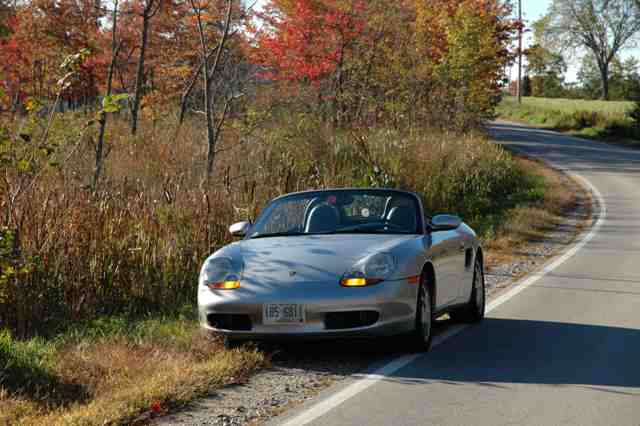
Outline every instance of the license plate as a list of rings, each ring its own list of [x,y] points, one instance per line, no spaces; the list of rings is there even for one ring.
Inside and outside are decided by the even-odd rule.
[[[305,320],[305,306],[302,304],[263,304],[263,324],[302,324]]]

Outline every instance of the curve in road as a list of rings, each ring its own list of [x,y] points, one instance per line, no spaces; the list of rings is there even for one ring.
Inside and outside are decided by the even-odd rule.
[[[552,165],[590,183],[596,193],[602,193],[601,207],[607,206],[607,219],[602,213],[598,224],[577,246],[516,288],[501,301],[495,301],[491,312],[481,325],[470,327],[455,326],[440,337],[439,345],[427,355],[409,355],[393,360],[374,373],[325,395],[310,406],[305,406],[276,422],[287,424],[339,425],[514,425],[640,425],[640,237],[640,152],[567,136],[557,133],[509,123],[495,123],[490,130],[493,139],[509,148],[546,161]]]

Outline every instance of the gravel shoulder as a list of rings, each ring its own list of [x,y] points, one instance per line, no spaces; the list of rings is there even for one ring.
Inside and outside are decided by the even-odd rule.
[[[328,387],[361,372],[374,364],[404,352],[401,344],[380,344],[380,341],[329,342],[277,345],[261,345],[260,348],[271,355],[271,367],[251,377],[245,382],[225,387],[214,394],[190,405],[179,412],[154,420],[157,425],[257,425],[284,412],[288,409],[309,400]],[[567,213],[565,220],[539,240],[529,242],[518,247],[512,261],[495,265],[486,271],[486,283],[490,300],[511,288],[522,277],[540,268],[552,258],[565,251],[582,231],[592,225],[590,195],[574,181],[564,175],[567,185],[579,195],[575,208]],[[447,328],[446,317],[438,327],[441,331]]]

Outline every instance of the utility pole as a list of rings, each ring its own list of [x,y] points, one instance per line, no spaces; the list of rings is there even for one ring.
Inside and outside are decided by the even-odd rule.
[[[517,90],[518,104],[522,104],[522,40],[523,36],[522,17],[522,0],[518,0],[518,17],[519,21],[518,40],[518,77]]]

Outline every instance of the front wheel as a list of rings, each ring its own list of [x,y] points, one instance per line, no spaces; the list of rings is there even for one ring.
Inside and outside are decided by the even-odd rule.
[[[423,279],[419,290],[416,311],[415,328],[411,336],[411,341],[412,345],[416,350],[423,351],[428,351],[431,345],[432,339],[433,322],[434,320],[432,298],[429,283]]]
[[[474,323],[482,321],[485,317],[486,301],[486,294],[483,270],[482,266],[479,260],[477,259],[474,266],[474,271],[471,296],[469,301],[465,307],[449,314],[453,320]]]

